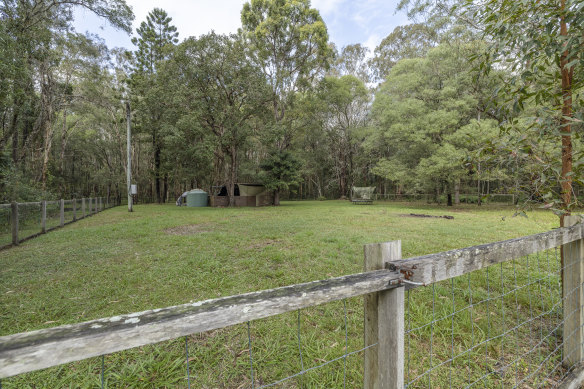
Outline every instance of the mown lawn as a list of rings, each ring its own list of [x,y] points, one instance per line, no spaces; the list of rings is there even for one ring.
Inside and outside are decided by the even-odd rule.
[[[0,253],[0,335],[4,335],[121,314],[343,275],[363,271],[363,244],[401,239],[404,258],[542,232],[558,226],[558,218],[548,212],[530,212],[528,218],[513,216],[513,207],[484,207],[468,206],[452,208],[414,204],[376,202],[373,206],[361,206],[339,201],[287,202],[280,207],[224,209],[145,205],[137,205],[131,214],[123,206],[108,210]],[[300,312],[302,361],[298,349],[298,316],[293,313],[251,323],[255,386],[272,382],[342,355],[345,349],[344,304],[338,302]],[[247,325],[243,325],[189,337],[191,387],[251,387]],[[105,376],[108,387],[186,387],[184,339],[105,356]],[[100,384],[101,358],[93,359],[8,379],[2,382],[3,387],[92,387]],[[275,387],[344,387],[360,387],[362,380],[362,354],[358,353],[343,359]],[[362,348],[362,298],[346,301],[347,315],[348,351]],[[454,216],[454,220],[406,217],[410,213]]]

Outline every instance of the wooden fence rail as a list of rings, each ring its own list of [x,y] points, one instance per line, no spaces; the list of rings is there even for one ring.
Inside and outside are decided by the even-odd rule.
[[[122,315],[75,324],[0,337],[0,379],[23,373],[206,331],[225,327],[351,297],[365,296],[365,344],[378,346],[365,349],[364,388],[402,389],[404,385],[404,287],[411,288],[460,276],[491,265],[555,247],[570,248],[566,261],[578,267],[564,280],[564,290],[571,292],[565,297],[564,306],[571,311],[570,317],[564,315],[564,331],[577,331],[576,335],[563,344],[564,355],[571,355],[567,362],[572,366],[583,362],[582,348],[584,341],[584,313],[582,307],[584,299],[584,226],[577,217],[566,217],[566,225],[570,226],[543,233],[510,240],[402,260],[400,241],[368,245],[364,248],[365,272],[346,276],[222,298]]]
[[[71,223],[116,205],[107,199],[101,198],[85,198],[81,199],[81,213],[78,217],[78,204],[77,199],[33,202],[22,202],[24,203],[13,202],[10,204],[0,204],[0,209],[10,209],[9,213],[10,223],[11,243],[0,247],[0,249],[16,246],[23,241],[37,236],[58,227],[62,227],[67,224]],[[37,232],[29,233],[26,237],[20,234],[21,229],[26,222],[21,220],[23,212],[19,211],[23,207],[31,207],[34,206],[39,207],[39,213],[40,224]],[[59,222],[57,227],[47,228],[47,205],[59,205]],[[66,221],[66,211],[72,211],[72,216],[71,220]],[[85,205],[87,200],[90,204],[89,213],[86,213]],[[94,209],[91,208],[91,204],[94,204]]]

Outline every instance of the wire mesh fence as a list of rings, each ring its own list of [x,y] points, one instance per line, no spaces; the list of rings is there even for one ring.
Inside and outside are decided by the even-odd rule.
[[[559,247],[495,264],[449,279],[406,291],[403,338],[404,348],[404,388],[556,388],[568,374],[574,358],[565,354],[566,343],[575,340],[582,325],[567,331],[566,323],[582,313],[582,305],[574,307],[566,301],[582,294],[582,283],[562,291],[562,274],[581,271],[575,261],[563,266]],[[364,343],[364,323],[363,296],[348,298],[162,342],[12,377],[2,382],[4,388],[21,387],[33,381],[49,387],[88,386],[111,387],[136,387],[309,388],[313,387],[344,388],[362,387],[366,373],[363,362],[363,353],[380,348],[378,342]],[[563,245],[564,257],[580,257],[581,245]],[[134,321],[137,315],[128,315]],[[576,349],[583,350],[581,342]]]
[[[561,271],[559,250],[555,249],[516,259],[459,277],[433,284],[427,288],[408,291],[406,297],[406,387],[413,388],[441,387],[458,388],[482,387],[535,388],[557,386],[567,372],[562,367],[562,347],[565,340],[562,335],[563,315],[562,310]]]
[[[85,198],[80,200],[69,200],[47,201],[20,203],[4,204],[0,204],[0,248],[5,248],[24,240],[34,237],[42,233],[75,221],[98,212],[115,205],[104,198]]]

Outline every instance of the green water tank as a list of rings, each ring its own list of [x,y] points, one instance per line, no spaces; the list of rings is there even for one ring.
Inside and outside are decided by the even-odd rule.
[[[204,191],[199,189],[194,189],[189,192],[186,197],[187,201],[187,206],[190,207],[206,207],[207,205],[208,200],[208,196],[207,192]]]

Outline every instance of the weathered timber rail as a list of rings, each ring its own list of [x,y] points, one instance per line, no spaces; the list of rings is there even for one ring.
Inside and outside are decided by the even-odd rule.
[[[0,337],[0,378],[79,360],[188,335],[224,327],[342,299],[394,288],[400,285],[400,275],[395,272],[380,270],[336,278],[216,299],[118,316],[71,325]]]
[[[573,226],[520,238],[401,260],[401,243],[397,241],[365,246],[365,272],[341,277],[169,307],[122,315],[75,324],[0,337],[0,379],[49,367],[238,324],[356,296],[365,296],[365,344],[378,346],[365,349],[365,367],[364,380],[366,388],[404,388],[404,352],[404,290],[455,278],[493,265],[561,246],[565,253],[564,262],[571,270],[563,283],[563,331],[566,336],[561,345],[566,365],[574,366],[584,362],[584,290],[584,226],[577,217],[567,217],[566,223]]]

